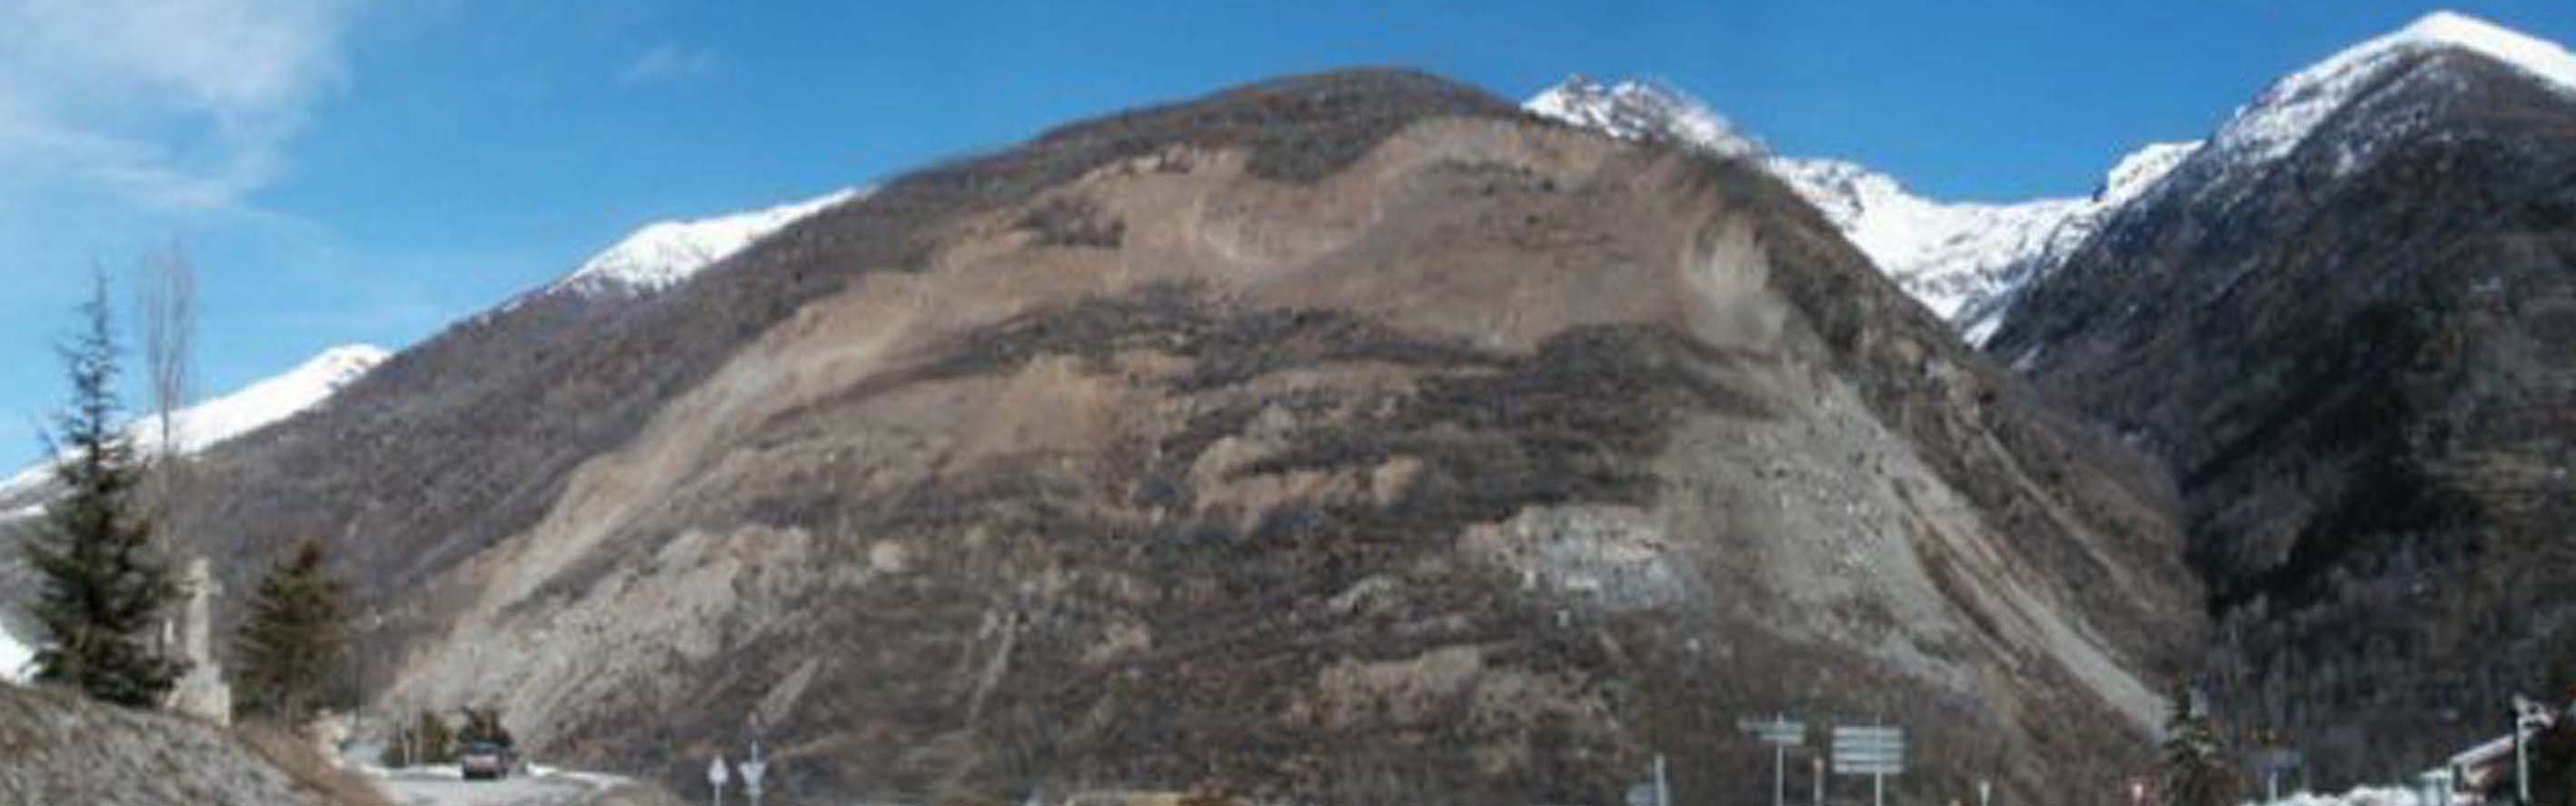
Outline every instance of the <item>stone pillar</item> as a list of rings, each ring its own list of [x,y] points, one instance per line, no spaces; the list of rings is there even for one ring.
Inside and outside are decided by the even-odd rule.
[[[211,575],[209,562],[203,557],[192,558],[188,566],[186,581],[189,599],[180,620],[180,652],[192,664],[189,672],[178,681],[171,694],[170,710],[219,724],[229,724],[231,715],[231,693],[212,652],[211,598],[221,591]]]

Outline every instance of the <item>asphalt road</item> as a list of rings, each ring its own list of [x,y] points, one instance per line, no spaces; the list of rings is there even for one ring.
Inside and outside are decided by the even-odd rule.
[[[615,782],[611,779],[591,774],[562,772],[542,769],[496,781],[463,781],[451,766],[387,771],[376,779],[381,789],[395,801],[406,806],[586,806],[601,797]]]

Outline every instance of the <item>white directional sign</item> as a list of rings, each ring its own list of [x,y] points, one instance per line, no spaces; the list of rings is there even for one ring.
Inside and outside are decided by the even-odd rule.
[[[751,796],[756,805],[762,793],[762,780],[767,766],[761,755],[759,745],[755,741],[749,759],[738,765],[743,776],[746,793]]]
[[[720,788],[730,779],[727,768],[722,757],[718,756],[712,760],[707,773],[707,779],[711,785]]]
[[[1803,744],[1806,728],[1804,722],[1783,717],[1776,717],[1766,720],[1742,719],[1738,721],[1739,730],[1755,735],[1761,741],[1777,745],[1797,746]]]
[[[1902,773],[1904,757],[1904,741],[1901,728],[1869,726],[1839,726],[1834,728],[1830,753],[1834,773],[1848,775],[1889,775]]]

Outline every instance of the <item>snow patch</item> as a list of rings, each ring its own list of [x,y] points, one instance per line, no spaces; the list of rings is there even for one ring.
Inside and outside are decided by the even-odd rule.
[[[863,195],[863,190],[844,189],[811,199],[763,209],[699,219],[656,222],[641,228],[592,258],[547,290],[570,289],[587,293],[610,291],[651,292],[665,289],[730,256],[762,238],[812,214]]]
[[[34,649],[26,643],[9,633],[5,625],[0,625],[0,682],[16,683],[25,681],[34,658]]]

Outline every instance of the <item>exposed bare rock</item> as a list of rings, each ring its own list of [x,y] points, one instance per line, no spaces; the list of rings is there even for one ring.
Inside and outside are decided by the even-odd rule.
[[[1307,802],[1611,801],[1658,751],[1676,758],[1681,791],[1752,796],[1764,760],[1734,723],[1754,711],[1885,718],[1916,730],[1919,773],[1893,785],[1924,797],[2000,772],[2013,793],[2113,783],[2146,755],[2160,687],[2202,636],[2165,495],[2131,456],[2056,418],[1877,273],[1819,214],[1760,168],[1538,121],[1475,90],[1413,73],[1357,71],[1288,79],[1067,127],[1015,150],[930,169],[802,221],[683,286],[624,307],[528,305],[458,329],[385,365],[330,409],[210,458],[224,505],[187,515],[190,533],[248,555],[303,537],[338,541],[388,625],[370,639],[374,688],[396,707],[502,704],[518,737],[546,756],[683,783],[757,729],[773,751],[772,791],[799,798],[985,800],[1099,789],[1222,789]]]

